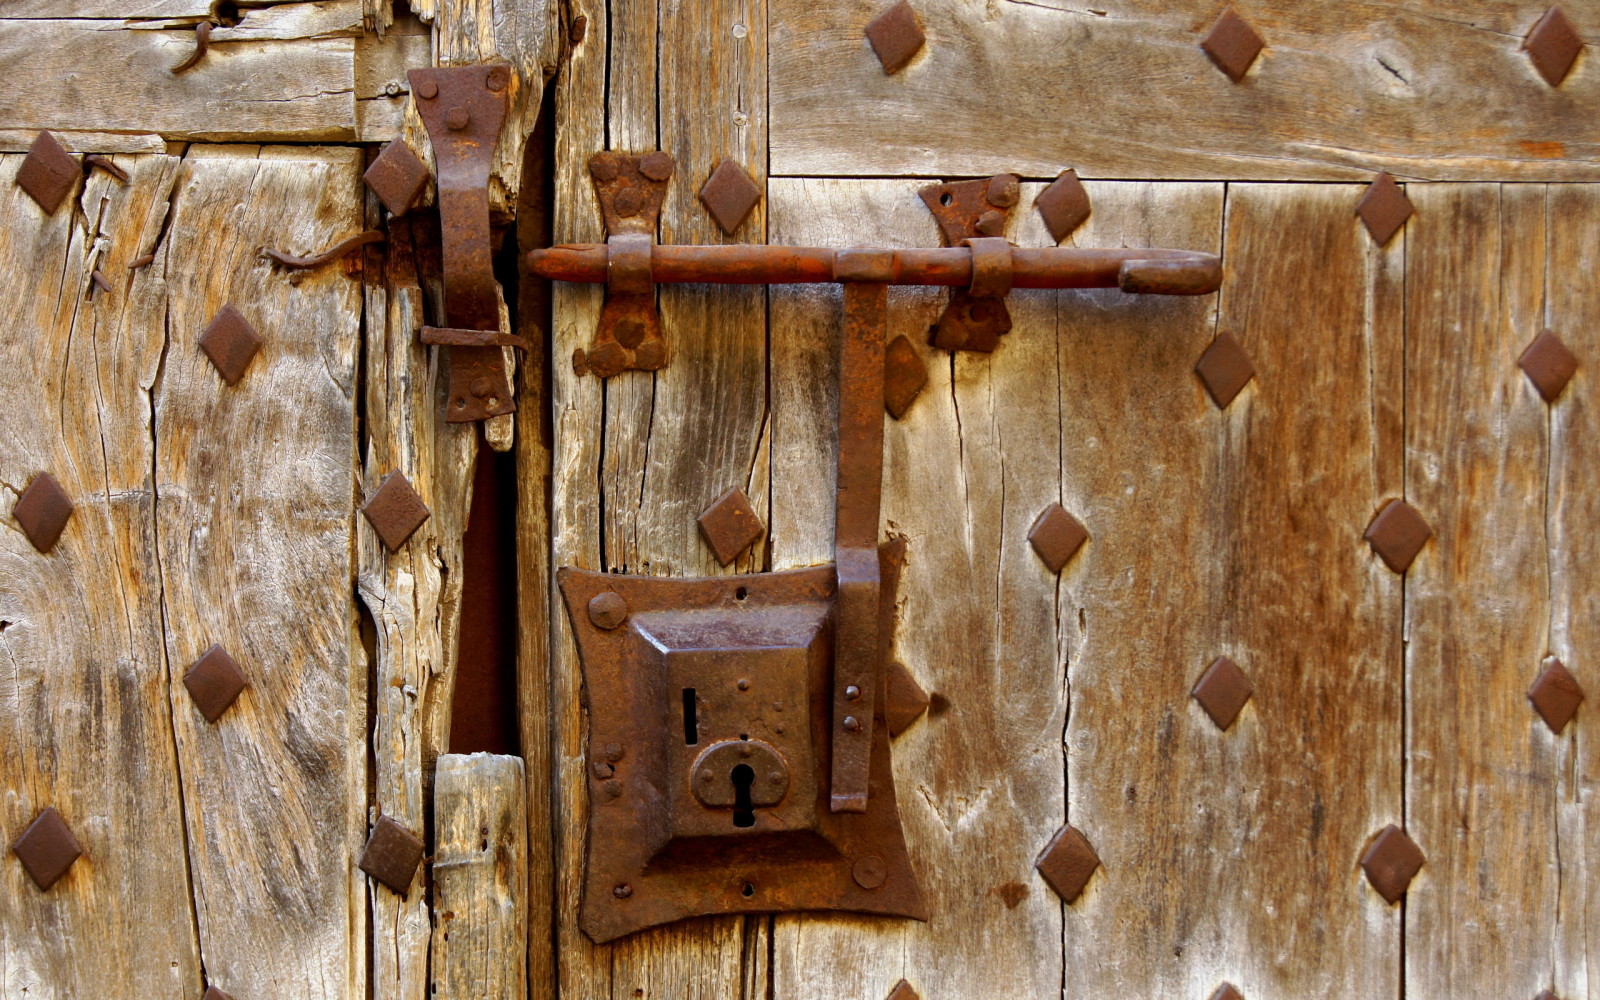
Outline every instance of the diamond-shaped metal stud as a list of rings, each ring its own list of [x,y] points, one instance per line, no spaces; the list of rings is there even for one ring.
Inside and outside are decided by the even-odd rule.
[[[1404,574],[1431,535],[1431,528],[1416,509],[1398,497],[1386,504],[1369,525],[1364,535],[1372,549],[1392,571]]]
[[[1190,693],[1219,728],[1225,731],[1230,727],[1254,690],[1248,678],[1238,666],[1228,656],[1221,656],[1214,660]]]
[[[697,519],[702,535],[720,564],[726,566],[764,535],[765,529],[743,490],[735,487],[718,497]]]
[[[901,419],[925,386],[928,379],[926,365],[906,335],[899,335],[885,349],[885,403],[887,411],[897,420]]]
[[[1101,863],[1096,852],[1084,834],[1070,825],[1063,825],[1036,860],[1036,868],[1052,888],[1069,905],[1078,898]]]
[[[424,189],[429,178],[429,171],[425,164],[404,140],[396,139],[388,144],[365,171],[363,178],[393,217],[401,215],[411,207]]]
[[[888,995],[887,1000],[920,1000],[920,994],[902,977]]]
[[[886,75],[893,75],[906,66],[924,46],[926,38],[917,15],[906,0],[899,0],[868,23],[865,34]]]
[[[739,228],[761,197],[761,189],[736,162],[725,158],[719,164],[699,192],[700,199],[723,231],[731,235]]]
[[[1547,403],[1553,403],[1559,397],[1576,370],[1578,359],[1553,331],[1545,330],[1536,337],[1520,356],[1518,364]]]
[[[199,341],[200,346],[228,385],[237,384],[262,345],[262,339],[250,323],[230,304],[225,304],[208,324]]]
[[[55,807],[46,807],[12,845],[12,849],[29,875],[41,891],[46,891],[62,877],[82,854],[82,848]]]
[[[1558,6],[1552,6],[1531,29],[1522,46],[1538,72],[1551,87],[1558,87],[1567,76],[1584,45],[1574,26]]]
[[[1263,48],[1264,42],[1257,32],[1230,7],[1219,17],[1201,43],[1201,47],[1217,67],[1236,84],[1243,78]]]
[[[1053,573],[1059,573],[1089,538],[1089,534],[1084,526],[1058,503],[1052,503],[1038,517],[1030,529],[1028,539],[1039,557]]]
[[[392,552],[398,551],[431,516],[431,512],[403,473],[397,470],[388,475],[362,508],[363,514],[377,533],[385,548]]]
[[[53,214],[73,188],[81,175],[81,167],[49,132],[41,131],[32,144],[16,176],[16,183],[48,214]]]
[[[1210,1000],[1244,1000],[1242,993],[1230,983],[1224,982],[1211,995]]]
[[[1218,408],[1226,409],[1255,374],[1253,363],[1233,335],[1225,331],[1218,334],[1202,354],[1194,369]]]
[[[1072,168],[1064,171],[1035,198],[1035,206],[1054,241],[1058,243],[1086,221],[1091,213],[1091,207],[1087,191]]]
[[[201,1000],[235,1000],[231,995],[214,986],[209,986]]]
[[[215,722],[245,688],[248,682],[235,660],[218,644],[213,644],[185,673],[183,682],[197,708],[208,722]]]
[[[1558,658],[1551,656],[1544,661],[1544,669],[1528,692],[1528,698],[1551,732],[1559,735],[1575,713],[1585,696],[1577,680]]]
[[[398,894],[403,896],[407,894],[423,856],[424,844],[417,835],[387,816],[381,816],[373,828],[359,862],[360,869]]]
[[[1404,895],[1411,881],[1424,865],[1424,856],[1417,844],[1401,829],[1392,824],[1381,830],[1362,855],[1361,866],[1369,882],[1385,901],[1392,904]]]
[[[1413,213],[1414,209],[1402,189],[1386,171],[1380,171],[1357,204],[1356,211],[1375,242],[1381,246],[1387,244],[1400,229]]]
[[[1556,994],[1547,989],[1548,990],[1542,990],[1533,1000],[1559,1000]]]
[[[929,696],[902,663],[894,662],[889,665],[885,698],[885,716],[891,737],[900,735],[927,711],[930,704]]]
[[[73,511],[73,504],[57,481],[48,472],[39,472],[25,487],[13,508],[13,516],[29,541],[40,553],[48,553],[57,542]]]

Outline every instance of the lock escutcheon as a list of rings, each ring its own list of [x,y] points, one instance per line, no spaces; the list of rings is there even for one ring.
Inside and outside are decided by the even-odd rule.
[[[695,798],[708,808],[748,809],[780,804],[787,793],[790,782],[789,768],[782,755],[771,745],[759,740],[724,740],[706,748],[691,766],[691,787]]]

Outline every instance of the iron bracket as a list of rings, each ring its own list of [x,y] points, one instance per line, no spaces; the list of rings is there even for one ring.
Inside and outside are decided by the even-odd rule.
[[[948,351],[964,350],[989,353],[997,346],[999,337],[1009,331],[1013,324],[1004,298],[1010,289],[1009,254],[1005,258],[1001,282],[1000,247],[1009,247],[1004,238],[1006,222],[1020,195],[1020,180],[1013,174],[1001,174],[991,178],[936,184],[925,187],[918,193],[935,217],[945,246],[972,246],[974,250],[974,274],[969,288],[953,290],[946,308],[931,331],[930,344]],[[984,281],[979,276],[979,243],[986,245],[982,258],[988,262]]]
[[[671,156],[661,151],[639,154],[605,151],[590,157],[589,168],[608,234],[609,260],[606,298],[593,342],[587,352],[580,348],[574,353],[574,369],[578,374],[593,373],[604,380],[627,370],[658,370],[668,363],[668,349],[662,334],[652,271],[652,255],[666,187],[675,166]]]

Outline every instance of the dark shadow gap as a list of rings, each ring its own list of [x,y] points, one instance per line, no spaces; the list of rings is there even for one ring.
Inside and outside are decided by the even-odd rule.
[[[480,442],[474,475],[471,511],[463,542],[463,575],[459,651],[451,712],[450,753],[521,754],[517,713],[517,588],[516,533],[517,492],[515,452],[497,453]]]

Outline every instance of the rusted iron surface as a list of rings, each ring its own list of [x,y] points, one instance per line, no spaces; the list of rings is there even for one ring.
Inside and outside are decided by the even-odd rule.
[[[1552,87],[1558,87],[1563,81],[1585,45],[1570,20],[1558,6],[1551,6],[1531,30],[1522,45],[1538,73]]]
[[[392,216],[401,216],[412,206],[425,188],[430,175],[425,164],[404,140],[397,139],[387,144],[364,172],[363,179],[378,197]]]
[[[41,131],[35,139],[18,170],[15,181],[46,214],[53,214],[77,183],[81,173],[79,165],[73,158],[48,131]]]
[[[112,292],[112,287],[109,281],[100,270],[97,268],[91,271],[90,276],[91,281],[100,291],[108,293]]]
[[[1396,573],[1405,573],[1431,535],[1431,528],[1418,511],[1404,500],[1396,498],[1387,503],[1374,518],[1364,534],[1364,538],[1390,569]]]
[[[1385,245],[1391,240],[1413,213],[1414,209],[1401,188],[1386,171],[1381,171],[1358,202],[1356,211],[1375,242],[1380,246]]]
[[[895,419],[902,419],[926,384],[928,376],[926,366],[917,350],[906,336],[900,335],[887,346],[885,353],[885,407]]]
[[[431,512],[403,473],[397,470],[388,475],[362,507],[362,513],[377,533],[383,545],[391,552],[398,551],[431,516]]]
[[[149,265],[154,262],[156,255],[153,253],[148,253],[132,259],[127,266],[129,270],[135,270]]]
[[[1036,553],[1052,573],[1059,573],[1089,538],[1089,533],[1079,520],[1068,512],[1058,503],[1052,503],[1042,511],[1030,529],[1028,539]]]
[[[1379,832],[1362,855],[1361,866],[1369,882],[1386,902],[1393,904],[1404,895],[1411,881],[1421,869],[1425,861],[1424,855],[1416,843],[1400,828],[1392,824]]]
[[[658,150],[641,154],[604,150],[589,159],[589,169],[608,234],[635,233],[655,235],[667,184],[674,170],[674,164],[670,155]]]
[[[1518,364],[1547,403],[1555,403],[1576,371],[1578,359],[1559,336],[1548,329],[1539,334],[1520,356]]]
[[[673,158],[661,151],[638,154],[609,151],[592,155],[588,165],[608,234],[603,271],[599,279],[609,285],[594,339],[587,351],[580,349],[574,355],[574,369],[579,375],[592,373],[604,379],[628,370],[658,370],[668,363],[669,351],[662,335],[651,264],[656,231],[667,184],[674,170]]]
[[[422,860],[424,851],[423,841],[413,832],[387,816],[380,816],[372,830],[358,865],[361,870],[396,893],[403,896],[407,894]]]
[[[1224,11],[1201,42],[1201,48],[1218,68],[1234,83],[1240,83],[1264,46],[1264,41],[1252,27],[1230,7]]]
[[[1234,336],[1226,330],[1218,334],[1202,354],[1194,369],[1217,407],[1225,410],[1254,376],[1255,370],[1252,362]]]
[[[983,236],[1001,237],[1005,235],[1006,221],[1020,194],[1020,179],[1011,174],[1001,174],[990,178],[931,184],[919,190],[920,196],[934,217],[946,246],[957,246],[969,238]]]
[[[224,304],[208,324],[199,341],[199,345],[227,384],[231,386],[239,382],[263,344],[262,339],[253,326],[230,304]]]
[[[42,553],[50,552],[58,540],[73,511],[73,503],[55,478],[47,472],[40,472],[32,478],[19,496],[12,510],[13,517],[36,550]]]
[[[806,910],[847,910],[927,919],[898,822],[882,696],[859,709],[875,718],[869,769],[874,795],[863,813],[834,813],[829,807],[830,716],[825,706],[835,671],[831,655],[836,576],[832,566],[791,571],[701,579],[652,578],[563,568],[557,576],[578,645],[589,707],[589,830],[580,927],[601,943],[645,928],[698,915]],[[904,547],[899,541],[886,544],[880,553],[879,638],[886,650]],[[626,620],[610,628],[594,623],[590,608],[604,594],[615,594],[627,610]]]
[[[736,487],[730,489],[717,498],[697,519],[702,536],[721,565],[727,566],[765,534],[765,528],[742,489]]]
[[[967,246],[970,251],[970,277],[966,288],[952,291],[947,306],[933,327],[930,343],[943,350],[992,351],[1012,324],[1004,298],[1012,283],[1009,273],[1015,269],[1008,255],[1002,265],[997,247],[1003,245],[1007,220],[1020,195],[1020,180],[1013,174],[1000,174],[991,178],[934,184],[924,187],[918,192],[934,216],[946,246]],[[1002,289],[996,290],[996,275],[1002,269],[1008,274]]]
[[[1081,225],[1091,215],[1091,207],[1087,192],[1074,169],[1064,171],[1035,198],[1035,206],[1053,240],[1058,243]]]
[[[724,233],[731,235],[739,228],[761,198],[762,190],[742,167],[731,159],[723,158],[698,193],[700,199]]]
[[[1078,898],[1102,862],[1085,834],[1070,825],[1062,825],[1036,860],[1036,869],[1063,901],[1070,905]]]
[[[208,52],[213,24],[208,21],[201,21],[195,27],[195,47],[191,54],[182,61],[171,68],[170,72],[174,75],[181,74],[198,65]]]
[[[434,150],[444,267],[445,305],[449,324],[456,329],[500,331],[499,299],[493,272],[487,185],[498,136],[505,117],[510,68],[505,65],[410,69],[407,77]],[[452,347],[445,416],[448,422],[472,422],[515,410],[515,402],[504,351],[498,347]]]
[[[363,246],[384,242],[387,238],[381,230],[369,230],[352,236],[317,254],[303,256],[263,247],[261,251],[262,255],[272,260],[280,266],[291,269],[307,269],[321,266]]]
[[[1544,662],[1544,668],[1528,692],[1530,702],[1553,734],[1559,735],[1574,715],[1584,698],[1584,694],[1577,680],[1560,659],[1550,656]]]
[[[893,75],[905,67],[924,46],[926,38],[918,16],[906,0],[898,0],[875,17],[866,25],[865,34],[886,75]]]
[[[1229,729],[1252,694],[1254,688],[1248,678],[1232,659],[1226,656],[1220,656],[1214,660],[1192,690],[1191,694],[1221,731]]]
[[[1215,255],[1192,251],[1161,249],[1010,248],[1013,288],[1117,288],[1141,294],[1200,295],[1218,290],[1222,276],[1220,260]],[[767,284],[834,283],[836,258],[843,250],[754,244],[717,246],[655,245],[650,250],[651,277],[655,283]],[[895,285],[967,286],[973,278],[973,255],[970,246],[887,251],[890,269],[884,283]],[[607,244],[568,244],[530,251],[524,259],[528,272],[534,276],[570,282],[606,283],[614,248]],[[1171,269],[1156,276],[1155,263]]]
[[[53,807],[46,807],[12,845],[12,849],[27,873],[41,891],[47,891],[66,873],[84,852],[60,813]]]
[[[183,683],[197,708],[208,722],[214,723],[237,698],[247,685],[247,679],[235,660],[218,644],[214,644],[193,663],[183,677]]]
[[[890,736],[897,737],[925,714],[930,704],[929,696],[904,664],[893,661],[885,671],[885,716]]]

